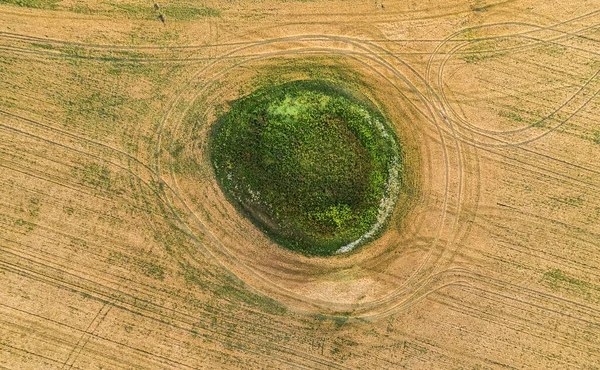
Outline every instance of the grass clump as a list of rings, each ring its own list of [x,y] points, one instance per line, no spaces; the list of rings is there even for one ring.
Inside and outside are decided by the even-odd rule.
[[[384,125],[382,115],[353,96],[322,81],[295,81],[281,85],[262,89],[232,103],[230,111],[220,117],[212,133],[211,147],[212,159],[217,178],[225,193],[254,222],[278,242],[287,248],[309,255],[333,255],[343,247],[360,239],[365,235],[375,237],[374,226],[382,224],[381,200],[388,199],[390,174],[398,178],[398,171],[390,171],[399,163],[397,146],[393,136]]]

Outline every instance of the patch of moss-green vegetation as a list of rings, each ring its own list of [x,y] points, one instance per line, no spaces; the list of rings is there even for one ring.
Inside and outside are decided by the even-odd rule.
[[[593,133],[592,140],[595,144],[599,144],[600,146],[600,130],[593,130]]]
[[[560,269],[554,268],[544,272],[542,282],[554,290],[562,289],[578,295],[580,295],[589,300],[597,301],[597,294],[600,290],[600,287],[590,282],[578,279],[569,275]]]
[[[180,262],[180,274],[188,284],[193,284],[205,291],[209,291],[214,298],[228,301],[236,304],[242,302],[251,307],[255,307],[266,313],[277,315],[282,315],[287,312],[287,308],[278,302],[270,298],[251,292],[242,284],[238,281],[228,276],[215,275],[212,271],[205,269],[200,269],[189,264]]]
[[[123,189],[118,185],[117,176],[106,166],[95,163],[88,163],[78,167],[74,168],[72,172],[74,177],[78,178],[80,184],[90,187],[106,194],[110,194],[119,195],[123,193]]]
[[[72,5],[62,4],[60,0],[0,0],[0,4],[4,4],[23,7],[48,10],[66,10],[77,13],[82,14],[106,15],[110,16],[119,15],[134,19],[141,19],[152,20],[157,19],[157,13],[154,8],[152,3],[138,4],[119,2],[99,2],[91,6],[83,3],[76,3]],[[221,16],[221,10],[200,5],[196,6],[174,5],[170,5],[159,9],[169,21],[187,21],[201,18]],[[98,4],[105,5],[109,5],[113,9],[99,8]]]
[[[0,4],[5,4],[31,8],[42,9],[56,9],[56,4],[60,0],[0,0]]]
[[[391,211],[394,199],[391,184],[397,181],[399,161],[398,148],[393,135],[383,123],[384,119],[380,113],[350,94],[322,81],[293,81],[292,82],[259,90],[232,103],[230,111],[220,117],[213,129],[211,143],[212,160],[218,180],[227,196],[254,222],[276,241],[288,248],[305,254],[326,256],[351,249],[377,236]]]
[[[507,118],[517,122],[523,122],[523,117],[517,113],[510,111],[500,111],[499,114],[499,116]]]
[[[221,13],[220,10],[203,6],[195,7],[172,5],[171,5],[160,8],[160,10],[169,21],[171,20],[184,21],[207,17],[220,17]],[[114,8],[114,12],[109,12],[97,10],[95,11],[89,8],[73,8],[70,10],[86,13],[118,13],[123,14],[130,18],[137,19],[156,19],[156,13],[152,6],[152,3],[142,5],[136,4],[131,4],[116,2],[107,2],[104,4],[107,4]]]
[[[164,280],[165,276],[165,268],[157,263],[150,261],[140,257],[131,257],[120,252],[111,251],[107,262],[112,265],[116,265],[128,268],[134,267],[134,268],[142,273],[147,276],[159,280]]]

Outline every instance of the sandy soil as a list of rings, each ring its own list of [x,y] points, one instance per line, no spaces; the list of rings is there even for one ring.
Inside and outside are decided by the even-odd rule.
[[[489,0],[399,2],[349,1],[248,1],[164,2],[158,11],[168,15],[163,26],[151,2],[100,3],[73,0],[55,3],[52,9],[34,9],[1,4],[0,40],[0,369],[186,369],[242,368],[439,369],[553,368],[598,369],[600,362],[600,142],[600,10],[597,1],[493,1]],[[213,177],[206,149],[208,128],[226,103],[262,85],[301,78],[353,81],[391,120],[401,143],[406,165],[405,187],[388,230],[380,239],[352,253],[331,258],[306,258],[274,245],[225,200]],[[204,5],[221,13],[203,13]]]

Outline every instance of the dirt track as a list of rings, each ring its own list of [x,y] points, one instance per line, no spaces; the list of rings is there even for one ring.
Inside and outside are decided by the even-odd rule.
[[[106,4],[60,5],[56,11],[4,5],[0,37],[0,339],[0,367],[9,369],[228,368],[466,369],[485,368],[598,368],[600,361],[600,131],[600,8],[591,1],[539,4],[527,1],[386,3],[383,10],[372,2],[234,2],[206,4],[222,11],[219,17],[155,20],[151,3],[115,9]],[[388,231],[377,241],[355,253],[331,258],[306,258],[276,246],[226,202],[213,177],[206,150],[207,132],[219,106],[262,85],[300,78],[353,81],[393,122],[407,160],[406,186]],[[164,3],[163,8],[194,4]]]

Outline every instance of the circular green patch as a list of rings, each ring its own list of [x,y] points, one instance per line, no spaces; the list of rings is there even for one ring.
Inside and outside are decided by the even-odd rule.
[[[250,219],[284,247],[309,255],[330,255],[351,250],[378,235],[392,211],[399,175],[399,154],[393,135],[383,123],[383,115],[350,95],[322,81],[295,81],[278,86],[261,89],[232,103],[230,111],[220,117],[212,133],[211,148],[212,160],[218,181],[229,199],[239,206]]]

